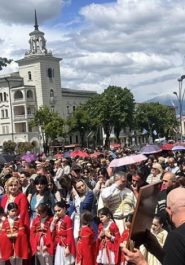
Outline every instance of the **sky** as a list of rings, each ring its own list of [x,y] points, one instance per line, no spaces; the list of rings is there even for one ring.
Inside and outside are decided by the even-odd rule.
[[[185,0],[93,0],[16,0],[0,0],[1,4],[0,15],[0,57],[6,57],[15,60],[23,58],[25,53],[29,48],[29,33],[33,31],[34,19],[34,9],[37,10],[39,29],[44,32],[47,40],[47,49],[52,51],[54,56],[63,58],[61,65],[61,86],[67,88],[85,90],[92,90],[101,93],[110,85],[126,87],[133,93],[136,102],[141,102],[162,94],[172,95],[174,90],[178,92],[178,78],[185,73]],[[13,61],[10,66],[7,67],[0,73],[3,74],[18,70],[18,65]]]

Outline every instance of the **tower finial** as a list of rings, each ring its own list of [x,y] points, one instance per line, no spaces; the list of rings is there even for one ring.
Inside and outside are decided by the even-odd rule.
[[[38,26],[37,17],[36,8],[35,11],[35,26],[34,24],[35,30],[38,30],[39,24]]]

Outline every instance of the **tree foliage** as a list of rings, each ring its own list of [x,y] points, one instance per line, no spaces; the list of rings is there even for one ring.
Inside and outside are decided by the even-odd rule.
[[[87,110],[83,104],[82,106],[78,106],[74,112],[73,112],[71,117],[68,119],[67,124],[69,127],[69,133],[78,132],[80,133],[81,143],[83,147],[84,143],[84,139],[85,133],[89,131],[90,127],[90,118]]]
[[[98,124],[103,127],[106,135],[106,139],[105,144],[108,148],[109,144],[109,140],[112,129],[114,129],[118,143],[119,141],[119,136],[121,129],[132,125],[132,122],[134,110],[134,98],[131,92],[127,88],[123,88],[114,86],[109,86],[103,93],[96,98],[91,106],[91,115],[93,116],[93,120]]]
[[[176,118],[176,114],[174,109],[168,106],[163,105],[158,103],[144,103],[137,106],[136,113],[135,119],[136,117],[136,124],[138,128],[142,130],[146,129],[150,135],[152,135],[154,130],[156,130],[159,135],[160,133],[160,136],[164,136],[168,139],[169,135],[172,134],[174,128],[178,127],[178,123]]]
[[[64,130],[63,131],[64,121],[57,112],[53,112],[46,106],[42,106],[44,107],[40,107],[39,110],[37,110],[34,116],[34,119],[29,123],[30,127],[40,127],[42,137],[43,141],[44,144],[48,145],[49,141],[49,140],[53,140],[58,137],[61,136],[63,136]]]
[[[87,103],[77,109],[73,114],[68,124],[76,131],[83,132],[80,128],[84,128],[84,132],[89,131],[93,131],[97,135],[98,128],[103,127],[104,131],[106,135],[106,146],[109,146],[109,140],[111,132],[113,127],[116,134],[117,139],[119,142],[119,135],[121,130],[125,127],[131,126],[133,117],[134,107],[134,99],[132,94],[127,88],[123,88],[114,86],[110,86],[101,94],[99,94],[90,99]]]
[[[32,151],[34,147],[30,142],[19,142],[17,145],[17,153],[19,154],[23,154],[27,152],[28,151]]]
[[[12,62],[12,60],[8,60],[10,59],[0,57],[0,69],[1,71],[3,67],[5,67]]]
[[[14,152],[16,147],[16,143],[10,140],[6,141],[3,143],[3,152],[11,154],[15,153]]]

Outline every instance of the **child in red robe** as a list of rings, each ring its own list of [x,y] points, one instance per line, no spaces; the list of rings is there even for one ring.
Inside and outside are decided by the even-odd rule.
[[[78,240],[76,248],[77,250],[76,265],[94,265],[95,263],[95,234],[90,224],[91,223],[93,218],[91,213],[89,212],[84,212],[81,217],[81,225],[82,225],[79,232],[79,240]]]
[[[28,236],[27,238],[26,230],[21,219],[17,216],[19,216],[19,212],[18,207],[16,203],[12,202],[7,205],[7,217],[3,223],[1,237],[0,246],[2,257],[4,261],[10,260],[11,265],[17,264],[15,265],[22,265],[23,259],[28,259],[30,250],[29,249]]]
[[[49,207],[45,203],[41,203],[37,206],[36,210],[38,215],[33,219],[30,231],[30,240],[32,252],[33,255],[36,255],[36,258],[38,258],[40,265],[53,265],[54,247],[51,230],[50,229],[52,218],[50,215]]]
[[[66,214],[66,204],[63,200],[61,201],[56,203],[54,208],[55,214],[55,215],[51,224],[51,230],[53,231],[55,244],[56,248],[55,256],[55,260],[54,264],[57,265],[70,265],[74,263],[75,261],[75,243],[73,235],[73,231],[72,222],[71,218],[67,215]]]
[[[98,234],[97,245],[98,253],[96,261],[98,264],[109,265],[113,265],[118,264],[119,243],[120,233],[119,235],[119,230],[116,224],[113,220],[112,214],[108,208],[104,207],[98,211],[98,215],[100,219],[101,223],[98,228]]]
[[[130,229],[132,221],[133,214],[128,214],[125,218],[125,222],[126,228],[120,238],[120,242],[119,240],[121,251],[121,261],[120,265],[125,265],[126,263],[124,253],[122,250],[122,248],[127,246],[128,241],[129,237]]]
[[[2,226],[5,219],[4,209],[1,207],[0,208],[0,243],[2,241],[1,236],[2,230]],[[5,265],[5,261],[2,260],[1,248],[0,251],[0,265]]]

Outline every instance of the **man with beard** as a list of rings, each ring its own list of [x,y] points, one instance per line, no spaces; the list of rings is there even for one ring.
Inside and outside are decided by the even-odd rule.
[[[127,177],[125,173],[120,171],[114,174],[114,183],[108,187],[106,187],[101,191],[101,195],[100,195],[103,201],[104,206],[108,207],[109,209],[112,213],[115,221],[121,234],[124,231],[125,225],[124,217],[133,212],[135,208],[136,204],[136,198],[134,195],[133,191],[132,191],[126,187],[127,185]]]
[[[166,209],[169,215],[170,220],[172,221],[176,228],[168,234],[163,250],[161,248],[159,244],[150,236],[148,242],[145,242],[145,245],[151,253],[155,255],[163,265],[174,265],[176,264],[181,265],[185,265],[185,189],[181,187],[178,187],[169,192],[167,196],[167,207]],[[134,252],[129,251],[128,249],[124,248],[123,250],[125,254],[125,259],[130,262],[136,265],[148,265],[144,257],[138,249],[134,249]]]

